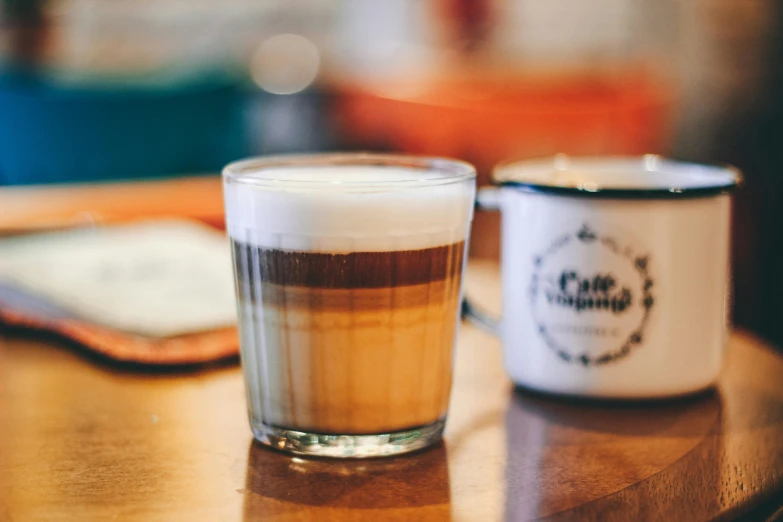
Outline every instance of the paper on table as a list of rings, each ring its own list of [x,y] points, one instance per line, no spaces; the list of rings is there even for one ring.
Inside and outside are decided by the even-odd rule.
[[[205,226],[185,221],[153,221],[136,224],[22,237],[0,240],[0,281],[35,295],[87,320],[113,328],[146,336],[165,337],[229,326],[236,323],[231,261],[228,241],[223,235]]]

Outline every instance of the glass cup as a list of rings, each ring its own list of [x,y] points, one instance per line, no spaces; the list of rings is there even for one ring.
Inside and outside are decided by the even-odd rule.
[[[320,155],[258,158],[232,163],[223,172],[227,230],[231,240],[235,272],[242,363],[252,432],[259,442],[284,451],[312,456],[363,457],[399,454],[425,447],[441,439],[449,400],[462,277],[475,196],[475,169],[467,163],[443,159],[371,154],[326,154]]]

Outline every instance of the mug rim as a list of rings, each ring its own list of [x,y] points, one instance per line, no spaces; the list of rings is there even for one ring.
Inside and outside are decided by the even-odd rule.
[[[492,174],[492,184],[501,187],[510,187],[523,192],[552,195],[609,199],[682,199],[712,197],[731,193],[743,184],[743,177],[741,171],[732,165],[716,163],[702,163],[679,161],[655,154],[619,156],[604,156],[596,155],[574,156],[563,154],[558,154],[551,156],[508,160],[495,165]],[[572,163],[603,162],[607,164],[620,164],[624,162],[639,162],[638,169],[645,171],[655,171],[668,169],[699,169],[703,172],[708,170],[717,177],[720,172],[722,182],[693,186],[669,184],[659,186],[619,187],[603,186],[595,183],[574,186],[520,179],[503,179],[502,174],[513,169],[518,170],[536,165],[540,168],[543,161],[551,161],[553,170],[569,170],[567,165]],[[564,168],[557,168],[558,163],[566,165]]]

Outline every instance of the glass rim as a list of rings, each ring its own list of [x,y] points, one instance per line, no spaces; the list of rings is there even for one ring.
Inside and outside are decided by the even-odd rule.
[[[576,156],[558,154],[551,156],[511,160],[500,163],[493,168],[492,181],[494,185],[511,187],[527,192],[567,196],[619,199],[682,199],[707,197],[731,193],[743,184],[743,177],[739,169],[731,165],[682,161],[655,154],[636,155]],[[567,171],[573,168],[588,167],[598,165],[621,165],[625,163],[632,162],[638,170],[648,172],[697,172],[715,177],[715,181],[708,184],[692,184],[688,183],[632,186],[614,185],[610,183],[570,186],[527,178],[523,175],[525,171],[531,172],[548,165],[550,169]],[[558,168],[558,162],[563,163],[563,168]]]
[[[443,157],[361,152],[341,153],[288,154],[251,157],[229,163],[222,171],[223,183],[235,183],[267,188],[307,188],[311,189],[326,188],[336,189],[377,188],[410,188],[438,186],[462,182],[476,178],[476,170],[474,166],[462,160]],[[336,166],[394,167],[440,173],[442,176],[430,178],[408,178],[380,181],[342,181],[277,179],[273,176],[265,177],[259,175],[262,171],[306,167],[333,167]]]

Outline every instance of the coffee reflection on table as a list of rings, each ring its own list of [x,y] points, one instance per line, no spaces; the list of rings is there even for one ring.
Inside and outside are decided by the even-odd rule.
[[[426,514],[431,518],[449,520],[450,500],[450,489],[446,447],[442,442],[429,449],[401,457],[358,460],[317,459],[294,457],[251,443],[249,450],[244,497],[244,520],[260,520],[266,517],[292,515],[306,511],[308,515],[329,517],[347,510],[384,509],[404,510],[408,508],[414,513]]]
[[[673,490],[672,485],[682,488],[697,487],[704,491],[715,490],[714,502],[717,509],[720,484],[720,425],[722,402],[719,392],[712,392],[673,401],[617,403],[571,400],[541,396],[522,390],[514,390],[510,398],[506,416],[507,451],[506,478],[506,520],[519,521],[541,518],[601,519],[618,515],[617,510],[633,510],[629,514],[643,518],[643,504],[652,509],[675,506],[678,497],[685,498],[687,492]],[[687,476],[689,470],[681,463],[697,459],[700,464]],[[686,513],[688,507],[678,506],[674,513]],[[706,473],[704,462],[711,462]],[[707,505],[705,512],[714,511]]]

